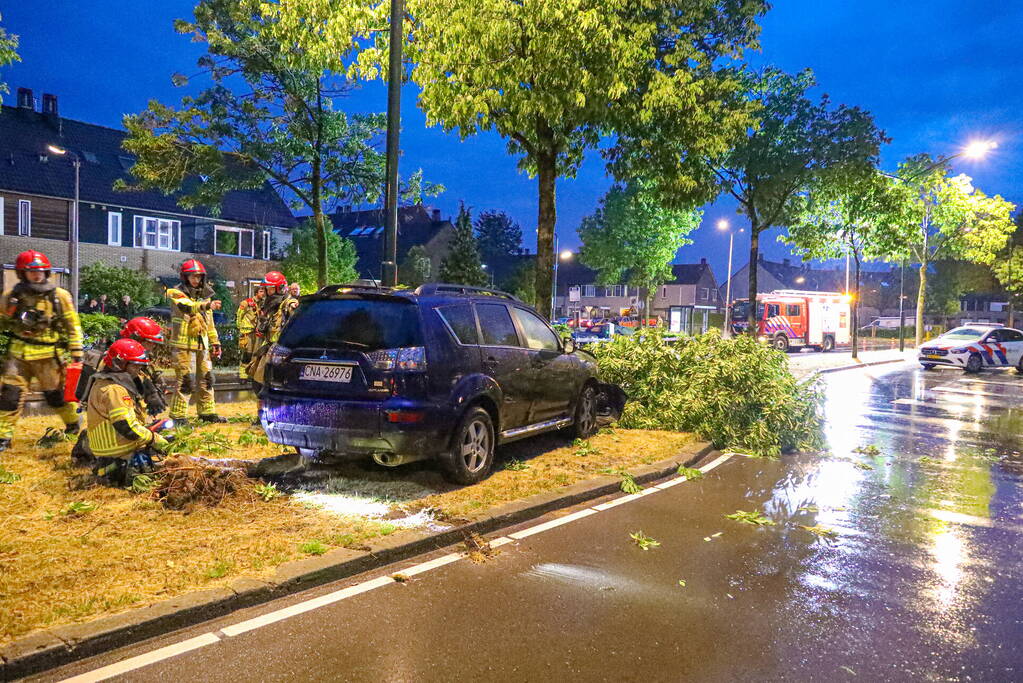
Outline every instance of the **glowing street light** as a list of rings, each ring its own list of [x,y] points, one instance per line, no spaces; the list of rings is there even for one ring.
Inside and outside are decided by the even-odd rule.
[[[560,252],[559,256],[560,260],[565,261],[570,260],[574,255],[572,251],[567,249]]]
[[[969,143],[963,150],[962,155],[967,158],[977,160],[981,159],[998,147],[997,142],[988,140],[989,141],[977,140]]]
[[[74,169],[75,182],[69,245],[69,267],[71,278],[71,293],[76,306],[78,301],[79,291],[79,207],[81,159],[78,154],[58,145],[48,144],[47,149],[50,153],[60,156],[69,155]]]

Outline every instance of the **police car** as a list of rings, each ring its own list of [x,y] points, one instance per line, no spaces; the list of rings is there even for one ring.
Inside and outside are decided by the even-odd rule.
[[[922,345],[919,350],[919,361],[926,371],[939,366],[949,366],[963,369],[969,373],[976,373],[985,368],[1003,368],[1014,367],[1023,374],[1023,332],[999,325],[974,323],[955,328],[937,338]]]

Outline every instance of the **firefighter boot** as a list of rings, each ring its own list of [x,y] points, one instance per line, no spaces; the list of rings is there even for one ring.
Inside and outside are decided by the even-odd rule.
[[[199,421],[205,423],[226,423],[228,419],[213,413],[208,414],[203,414],[199,415]]]

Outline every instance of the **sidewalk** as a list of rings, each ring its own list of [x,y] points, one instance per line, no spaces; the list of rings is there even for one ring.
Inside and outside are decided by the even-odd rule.
[[[837,351],[826,353],[809,351],[789,354],[789,366],[792,374],[801,379],[815,372],[847,367],[859,364],[894,363],[902,361],[910,361],[916,358],[916,349],[907,349],[904,353],[897,350],[860,351],[858,362],[852,359],[850,351]]]

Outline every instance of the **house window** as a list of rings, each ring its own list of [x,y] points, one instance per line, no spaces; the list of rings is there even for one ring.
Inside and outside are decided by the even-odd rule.
[[[699,288],[699,292],[698,299],[701,300],[707,300],[709,297],[709,292],[708,288]]]
[[[271,256],[271,231],[262,231],[262,258],[265,260],[270,260]]]
[[[584,285],[583,288],[583,297],[594,298],[596,295],[596,287],[593,285]]]
[[[18,205],[18,236],[31,236],[31,201],[27,200],[19,200]]]
[[[108,245],[121,246],[122,242],[122,214],[118,212],[108,212]]]
[[[133,247],[169,251],[180,251],[180,221],[142,216],[134,216],[134,230]]]
[[[613,297],[620,297],[624,296],[623,291],[623,285],[615,285],[610,288],[609,295]]]
[[[214,253],[218,255],[236,256],[248,258],[254,258],[254,230],[218,225],[215,229],[215,244]]]

